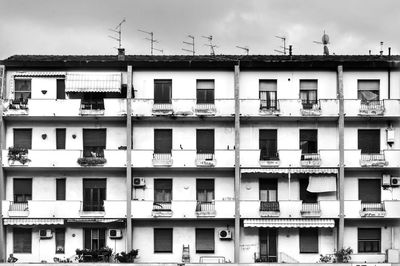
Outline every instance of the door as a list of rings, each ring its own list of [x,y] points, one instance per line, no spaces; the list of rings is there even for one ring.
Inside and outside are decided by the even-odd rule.
[[[57,99],[65,99],[65,79],[57,79]]]
[[[261,262],[277,262],[277,229],[267,228],[263,228],[259,230],[260,251],[260,258],[259,258]]]
[[[84,178],[83,183],[83,211],[104,211],[104,200],[106,200],[106,180],[104,179],[93,179],[89,180]]]

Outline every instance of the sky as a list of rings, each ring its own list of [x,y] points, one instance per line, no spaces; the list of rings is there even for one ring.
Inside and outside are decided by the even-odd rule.
[[[245,54],[246,51],[235,46],[248,47],[250,54],[280,54],[274,50],[282,50],[282,40],[274,36],[286,37],[286,43],[293,45],[293,54],[322,54],[323,46],[312,41],[320,41],[324,31],[329,35],[330,42],[328,46],[331,54],[368,54],[370,49],[373,55],[380,52],[380,42],[384,41],[383,50],[386,55],[388,47],[392,47],[392,54],[400,54],[400,0],[230,0],[62,0],[0,0],[0,60],[15,54],[72,54],[77,55],[116,54],[117,41],[107,37],[117,35],[109,29],[113,29],[125,18],[126,22],[122,24],[122,45],[128,54],[150,54],[150,42],[145,39],[148,35],[138,29],[154,33],[154,37],[158,42],[153,45],[164,52],[154,51],[154,54],[191,54],[181,48],[191,49],[190,45],[185,45],[183,41],[192,42],[188,35],[195,36],[195,54],[209,54],[208,40],[202,36],[212,36],[216,54]]]

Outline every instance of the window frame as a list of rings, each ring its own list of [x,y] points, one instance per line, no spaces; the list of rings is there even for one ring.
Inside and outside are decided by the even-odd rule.
[[[196,82],[196,104],[215,104],[215,80],[213,79],[197,79]],[[202,82],[212,82],[212,88],[199,88],[199,83],[201,83]],[[205,93],[203,98],[199,97],[200,92],[205,92]]]
[[[153,228],[153,252],[156,253],[173,253],[173,228]],[[160,233],[164,231],[164,232],[168,232],[170,239],[168,239],[169,245],[165,250],[156,250],[158,246],[157,245],[157,240],[161,240],[156,238],[159,237],[163,234]],[[170,249],[167,249],[168,248]]]
[[[83,240],[84,244],[84,248],[94,249],[93,241],[95,240],[99,243],[97,243],[98,247],[97,248],[99,249],[105,247],[106,247],[106,228],[84,228],[84,236]],[[88,232],[90,232],[90,247],[87,246],[88,242],[86,241],[89,239],[86,239],[88,235]],[[98,238],[93,238],[93,231],[94,231],[97,230],[98,232]],[[104,241],[103,245],[100,244],[102,244],[101,241]],[[104,236],[104,238],[100,238],[103,236]]]
[[[357,99],[362,101],[360,102],[364,103],[375,102],[380,101],[380,92],[381,90],[380,86],[381,84],[380,79],[358,79],[357,82]],[[377,82],[378,86],[378,89],[361,89],[360,87],[360,83],[366,83],[368,82],[372,82],[370,83]],[[371,100],[363,99],[363,97],[361,91],[367,91],[373,93],[374,93],[377,95],[377,99],[373,100]]]
[[[318,153],[318,129],[300,129],[299,132],[299,149],[301,150],[301,154],[311,154]],[[307,133],[308,131],[308,133],[313,132],[312,134],[313,136],[315,131],[315,141],[313,140],[308,139],[304,138],[304,134],[302,139],[302,133],[305,134]],[[302,141],[307,142],[307,147],[307,152],[303,152]],[[314,148],[310,147],[310,143],[312,143],[315,142],[315,150],[314,152],[310,152],[310,150],[314,150],[312,149]],[[304,146],[306,143],[303,144]],[[305,147],[304,149],[306,149]]]
[[[215,228],[196,228],[195,231],[195,242],[196,254],[211,254],[215,253]],[[199,235],[202,233],[205,237],[204,232],[208,232],[206,233],[210,235],[206,235],[208,236],[212,236],[212,239],[208,239],[206,240],[206,244],[202,243],[202,244],[199,243],[200,239]],[[201,245],[206,246],[211,248],[209,249],[199,249],[199,245],[200,247]],[[212,241],[212,246],[211,244]]]
[[[154,202],[157,203],[171,203],[171,202],[173,198],[173,179],[171,178],[165,179],[158,178],[154,179]],[[167,188],[156,188],[156,182],[163,182],[161,181],[166,181],[170,182],[171,186]],[[161,201],[156,200],[157,196],[156,196],[158,192],[163,198],[163,200]],[[167,196],[169,193],[170,201],[164,200],[168,197]]]
[[[24,100],[31,99],[32,95],[32,78],[14,78],[14,100]],[[29,90],[18,90],[17,87],[18,87],[17,83],[22,81],[29,82]],[[27,98],[23,97],[22,96],[23,95],[27,93],[29,93],[28,97]],[[22,97],[18,97],[17,99],[17,95],[21,94],[21,96]]]
[[[299,253],[302,254],[318,254],[319,252],[319,229],[317,228],[299,228]],[[316,248],[316,250],[304,250],[305,248],[305,243],[309,243],[303,238],[306,237],[306,239],[311,239],[310,243],[316,243],[316,245],[312,247],[308,247],[309,249],[314,248]]]
[[[154,93],[153,98],[154,104],[171,104],[172,102],[172,79],[154,79]],[[167,102],[165,99],[161,99],[162,97],[159,99],[155,96],[160,94],[156,94],[156,91],[159,87],[156,86],[161,86],[160,89],[162,90],[166,89],[163,87],[166,86],[169,85],[168,100]]]
[[[203,203],[211,202],[215,200],[215,179],[198,178],[197,180],[196,178],[196,201],[199,202],[205,202]],[[209,182],[209,186],[210,185],[212,184],[212,188],[209,188],[206,186],[201,187],[200,184],[201,182],[205,182],[203,183]],[[201,194],[203,194],[206,199],[207,200],[203,201],[199,199]],[[209,195],[211,195],[211,199],[210,200]]]
[[[377,153],[377,154],[381,152],[381,130],[379,129],[358,129],[357,132],[357,149],[361,150],[361,154],[373,154]],[[360,142],[360,140],[364,140],[366,137],[370,140],[365,142]],[[375,145],[373,146],[368,146],[368,143],[372,143]],[[372,150],[376,150],[377,151],[372,152],[370,151]],[[378,136],[374,135],[378,132]],[[363,136],[361,135],[366,134]]]
[[[19,228],[15,227],[14,229],[13,227],[13,253],[18,254],[32,254],[32,228]],[[20,242],[18,246],[16,242],[17,239],[23,241],[21,249],[16,250],[21,244]],[[16,236],[19,230],[19,232],[20,236],[16,237]],[[29,243],[29,246],[28,247],[28,243]],[[24,242],[27,241],[27,243]]]
[[[65,254],[65,235],[66,231],[65,228],[56,228],[55,231],[55,253],[58,254]],[[62,247],[62,251],[58,251],[59,247],[60,246],[61,249]],[[60,243],[62,245],[59,245]]]
[[[215,154],[215,129],[196,129],[196,153],[199,154]],[[206,142],[202,143],[201,139],[205,139],[210,142]],[[212,135],[212,138],[207,138],[207,135]]]
[[[259,82],[259,91],[260,109],[272,110],[276,110],[278,109],[277,88],[277,79],[260,79]],[[267,84],[271,85],[271,88],[274,87],[274,89],[267,88],[265,89],[261,87],[268,87],[268,85],[261,85],[263,84]],[[262,96],[265,95],[265,97]]]
[[[14,148],[21,147],[19,148],[24,148],[30,150],[28,149],[32,149],[32,128],[13,128],[13,144]],[[22,145],[16,145],[17,139],[16,131],[17,132],[24,132],[28,133],[29,131],[29,145],[26,146]]]
[[[154,131],[154,153],[157,154],[170,154],[172,153],[173,143],[173,133],[172,129],[161,129],[155,128]],[[169,145],[169,149],[163,150],[164,146],[168,146],[165,144],[165,145],[162,143],[166,142],[167,140]],[[161,139],[167,135],[167,131],[169,135],[169,138],[167,139],[159,140]],[[160,148],[158,144],[161,144],[161,147],[163,148]]]
[[[56,201],[65,201],[66,199],[66,178],[57,178],[56,181]],[[63,192],[60,194],[61,190]]]
[[[278,139],[277,141],[278,134],[277,129],[259,129],[259,142],[260,156],[260,160],[278,160],[279,158],[277,144],[278,146]]]
[[[357,249],[358,253],[381,253],[382,245],[382,228],[358,228],[357,233]],[[379,239],[368,239],[370,240],[364,239],[360,239],[360,231],[364,230],[380,230]],[[365,247],[364,245],[364,250],[361,250],[360,247],[361,247],[360,242],[374,242],[374,241],[378,243],[377,250],[369,251],[365,251]]]

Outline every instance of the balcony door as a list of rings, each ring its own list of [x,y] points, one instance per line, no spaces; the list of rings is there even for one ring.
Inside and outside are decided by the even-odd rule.
[[[318,153],[317,131],[318,130],[307,130],[303,129],[301,130],[300,131],[300,148],[302,152],[302,154],[313,154]]]
[[[196,180],[197,200],[199,202],[212,202],[214,199],[214,179],[198,179]]]
[[[259,91],[260,105],[260,109],[275,110],[277,109],[277,80],[260,80],[259,83]]]
[[[157,104],[171,104],[172,92],[172,80],[154,80],[154,103]]]
[[[307,178],[301,178],[299,179],[300,187],[300,200],[304,203],[317,203],[318,201],[318,194],[316,193],[309,192],[307,189],[309,183],[309,179]]]
[[[359,199],[360,199],[362,203],[380,203],[381,201],[381,180],[379,179],[359,179],[358,187],[359,191]]]
[[[267,228],[260,228],[259,232],[260,252],[260,258],[261,262],[277,262],[277,229]]]
[[[104,157],[104,150],[106,147],[106,129],[83,129],[83,147],[84,157]]]
[[[155,129],[154,132],[154,153],[157,154],[171,154],[172,146],[172,129]]]
[[[85,110],[104,110],[104,99],[106,96],[106,94],[105,93],[95,92],[87,92],[83,94],[82,104],[82,109]]]
[[[32,147],[32,129],[27,129],[15,128],[14,131],[14,147],[19,148],[31,149]]]
[[[271,160],[278,159],[277,146],[277,130],[259,130],[259,142],[260,156],[260,160]]]
[[[196,136],[196,145],[197,153],[200,154],[214,154],[214,129],[197,129]]]
[[[106,199],[106,179],[84,179],[83,182],[83,211],[104,211],[104,202]]]
[[[259,181],[260,197],[260,201],[265,202],[277,202],[277,179],[273,178],[260,178]]]
[[[30,179],[14,179],[13,182],[14,199],[14,203],[27,203],[28,200],[32,200],[32,179],[28,178]]]
[[[317,80],[300,80],[300,98],[302,102],[303,109],[312,109],[313,105],[317,104]]]
[[[154,202],[157,203],[171,203],[172,199],[172,179],[154,179]]]
[[[360,149],[362,154],[367,154],[380,153],[380,131],[379,129],[375,130],[376,129],[368,130],[360,130],[362,129],[358,130],[358,149]]]

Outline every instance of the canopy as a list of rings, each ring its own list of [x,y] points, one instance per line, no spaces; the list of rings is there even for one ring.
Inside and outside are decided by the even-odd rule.
[[[64,223],[64,219],[55,219],[49,218],[49,219],[29,218],[5,218],[4,221],[4,225],[63,225]]]
[[[312,228],[327,227],[332,228],[336,225],[333,219],[244,219],[244,227],[261,227],[284,228]]]
[[[124,219],[120,219],[104,218],[75,218],[73,219],[67,219],[67,223],[107,223],[120,222],[124,222]]]
[[[116,92],[120,93],[121,91],[122,77],[121,73],[67,73],[66,78],[66,87],[65,91],[68,92]]]
[[[295,168],[291,169],[285,168],[252,168],[250,169],[243,169],[242,168],[241,173],[283,173],[288,174],[289,172],[293,174],[303,174],[301,173],[310,174],[337,174],[338,170],[334,168]]]
[[[310,176],[309,179],[309,183],[307,189],[307,191],[314,193],[329,192],[335,192],[336,190],[336,177],[331,175],[323,175],[319,176]]]
[[[15,79],[16,78],[21,77],[21,78],[32,77],[64,77],[66,74],[66,72],[54,72],[49,71],[45,72],[41,71],[43,72],[18,72],[14,74]]]

